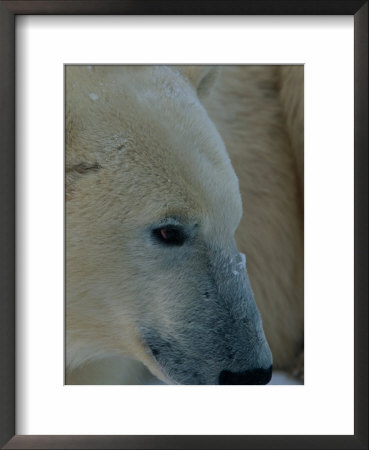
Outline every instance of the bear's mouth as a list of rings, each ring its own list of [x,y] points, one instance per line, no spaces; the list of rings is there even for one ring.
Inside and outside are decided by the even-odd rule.
[[[154,333],[150,333],[150,336],[143,337],[151,355],[164,377],[166,382],[170,384],[189,384],[194,385],[209,384],[199,372],[196,368],[197,364],[186,356],[174,342],[172,343],[167,340],[162,338],[159,334]]]
[[[164,355],[164,358],[161,357],[161,350],[156,346],[151,343],[148,346],[154,359],[156,360],[166,377],[170,379],[170,384],[181,384],[200,385],[204,384],[237,385],[265,385],[270,382],[272,375],[272,365],[266,369],[259,367],[242,371],[238,371],[222,370],[216,378],[212,377],[209,380],[200,373],[200,364],[186,359],[177,355],[173,358],[171,354],[168,359]],[[171,348],[171,343],[166,344]]]
[[[179,384],[168,374],[167,365],[165,362],[165,358],[162,357],[162,350],[158,344],[147,339],[144,339],[145,345],[147,348],[152,361],[154,362],[155,371],[153,371],[156,376],[163,381],[168,384]],[[167,345],[169,347],[172,345],[168,342]],[[151,367],[147,367],[151,370],[154,369]]]

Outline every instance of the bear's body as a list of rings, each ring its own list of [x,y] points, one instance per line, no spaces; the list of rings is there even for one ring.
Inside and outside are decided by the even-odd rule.
[[[67,201],[66,258],[67,296],[66,318],[67,384],[136,384],[150,382],[150,371],[165,382],[187,384],[257,384],[267,382],[272,361],[248,279],[249,275],[276,367],[291,370],[303,348],[303,157],[301,136],[294,134],[296,117],[302,110],[300,82],[291,94],[284,82],[301,77],[302,68],[254,67],[224,67],[209,96],[217,72],[205,67],[181,67],[73,66],[66,69],[66,189]],[[238,182],[222,140],[226,146],[239,179],[245,213],[239,226],[242,210]],[[233,237],[236,229],[237,250]],[[247,271],[243,254],[247,254]]]
[[[206,99],[205,104],[224,141],[239,180],[244,209],[243,217],[235,236],[239,250],[247,255],[249,275],[257,304],[260,310],[266,335],[274,357],[274,367],[285,370],[293,371],[303,349],[304,296],[303,291],[303,66],[257,66],[241,67],[223,67],[220,79],[211,95]]]

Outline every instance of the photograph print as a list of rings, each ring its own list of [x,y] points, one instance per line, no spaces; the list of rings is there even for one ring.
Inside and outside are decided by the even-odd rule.
[[[65,383],[77,385],[254,385],[304,384],[304,65],[182,65],[66,65],[65,70],[65,315]]]

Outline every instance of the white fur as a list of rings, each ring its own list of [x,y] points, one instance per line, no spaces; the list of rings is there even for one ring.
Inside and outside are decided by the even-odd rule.
[[[247,254],[247,266],[256,301],[261,313],[276,367],[291,370],[303,347],[303,207],[301,194],[303,162],[301,142],[291,137],[296,121],[288,119],[293,100],[284,101],[286,86],[280,91],[280,79],[284,80],[283,70],[277,67],[224,67],[220,74],[208,67],[194,66],[171,67],[117,66],[76,67],[67,68],[66,168],[67,218],[67,383],[132,384],[148,381],[151,376],[144,365],[164,381],[170,381],[144,344],[137,325],[142,317],[164,317],[168,307],[168,289],[172,283],[171,274],[160,274],[160,283],[149,284],[143,274],[155,274],[158,269],[154,261],[149,260],[149,246],[140,227],[159,219],[165,214],[181,214],[187,218],[200,217],[203,231],[221,246],[237,229],[236,238],[239,250]],[[246,257],[241,253],[241,260],[232,272],[236,278],[246,268]],[[169,329],[176,317],[169,316],[161,326]],[[300,103],[301,88],[297,82],[294,93]],[[177,273],[177,284],[185,289],[184,279]],[[239,189],[244,203],[241,223],[241,202]],[[148,301],[149,296],[155,291],[155,297]],[[228,152],[238,178],[234,174]]]

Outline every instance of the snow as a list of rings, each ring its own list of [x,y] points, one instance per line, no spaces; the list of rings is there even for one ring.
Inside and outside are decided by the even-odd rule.
[[[246,267],[246,258],[245,254],[241,253],[240,252],[241,262],[237,264],[243,269],[247,268]]]
[[[303,383],[299,380],[290,376],[290,375],[284,372],[278,371],[273,371],[272,379],[269,384],[270,385],[303,385]]]

